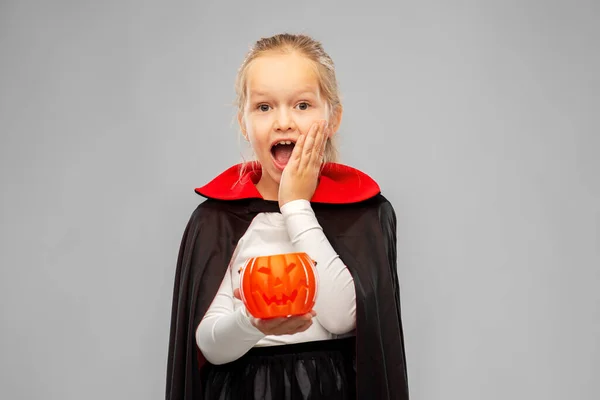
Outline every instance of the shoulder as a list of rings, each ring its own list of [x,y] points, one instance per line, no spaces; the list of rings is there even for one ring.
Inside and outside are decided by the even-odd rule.
[[[216,221],[234,217],[238,215],[247,213],[247,204],[243,201],[223,201],[212,199],[205,199],[199,203],[197,207],[192,212],[190,218],[190,224],[200,225],[208,223],[213,223]]]
[[[394,208],[388,199],[380,193],[368,199],[360,202],[348,204],[313,204],[312,207],[318,220],[319,220],[326,232],[334,233],[334,232],[347,234],[349,232],[356,234],[362,234],[373,229],[380,230],[381,228],[388,229],[395,229],[396,221],[396,216]]]
[[[337,204],[353,204],[360,203],[378,196],[381,192],[379,184],[369,175],[365,172],[351,166],[337,163],[328,163],[323,165],[318,185],[313,197],[312,201],[316,203]]]
[[[373,198],[373,204],[370,206],[382,216],[389,217],[393,216],[395,219],[395,212],[394,208],[392,204],[386,197],[381,194]]]
[[[314,208],[334,214],[347,212],[350,213],[372,212],[386,214],[395,214],[394,208],[391,202],[381,193],[377,193],[364,200],[354,202],[334,204],[318,203],[312,203],[313,207]]]

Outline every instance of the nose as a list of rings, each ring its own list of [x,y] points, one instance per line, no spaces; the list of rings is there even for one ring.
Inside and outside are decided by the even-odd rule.
[[[274,125],[274,129],[279,132],[285,132],[290,131],[295,129],[295,122],[291,114],[288,110],[282,108],[277,114]]]

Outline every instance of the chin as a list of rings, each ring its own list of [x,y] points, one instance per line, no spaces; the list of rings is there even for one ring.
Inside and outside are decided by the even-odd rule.
[[[270,157],[266,160],[260,158],[258,161],[261,167],[262,173],[261,175],[265,178],[279,185],[282,175],[283,171],[278,168]]]
[[[280,182],[283,171],[284,166],[277,164],[271,155],[268,156],[259,161],[264,174],[265,173],[274,181],[278,183]]]
[[[267,173],[270,179],[278,185],[280,184],[282,175],[282,171],[280,171],[276,168],[272,167],[272,168],[267,169],[266,173]]]

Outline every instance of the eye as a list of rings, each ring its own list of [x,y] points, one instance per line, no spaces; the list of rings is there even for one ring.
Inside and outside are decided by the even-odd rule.
[[[257,105],[259,106],[257,107],[260,111],[265,112],[269,111],[270,107],[269,105],[265,104],[259,104],[261,105]]]
[[[298,104],[297,107],[299,107],[300,110],[306,110],[311,106],[306,102],[302,102]]]
[[[270,274],[271,273],[271,269],[266,267],[262,267],[258,269],[258,272],[266,274]]]
[[[294,263],[289,264],[286,268],[286,273],[288,273],[296,267],[296,264]]]

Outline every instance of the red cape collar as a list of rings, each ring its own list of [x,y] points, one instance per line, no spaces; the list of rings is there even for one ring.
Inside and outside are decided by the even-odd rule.
[[[315,203],[344,204],[356,203],[374,197],[380,193],[380,186],[370,177],[361,171],[345,165],[336,163],[326,163],[323,168],[317,188],[311,200]],[[235,165],[227,169],[205,185],[195,189],[196,193],[207,198],[221,200],[236,200],[256,198],[263,199],[254,184],[260,180],[262,171],[259,163],[250,163],[244,175],[240,178],[240,170],[242,164]]]

